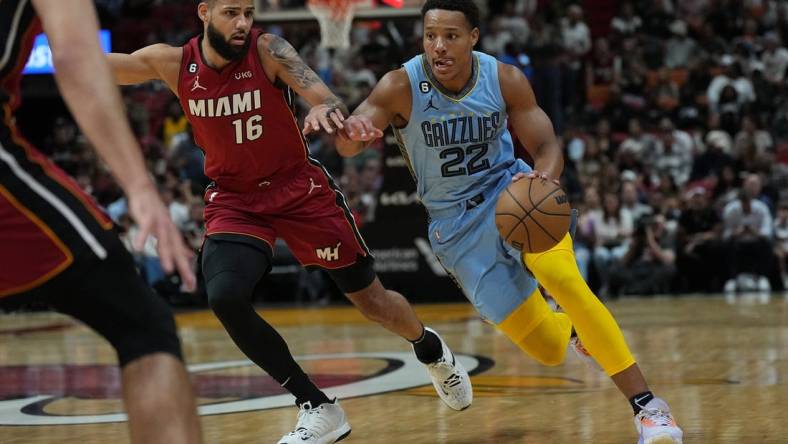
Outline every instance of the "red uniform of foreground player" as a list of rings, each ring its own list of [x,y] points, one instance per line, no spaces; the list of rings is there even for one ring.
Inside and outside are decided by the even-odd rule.
[[[167,271],[178,270],[186,286],[193,286],[195,278],[189,266],[191,253],[184,247],[180,236],[146,172],[140,149],[127,124],[120,97],[97,41],[98,26],[94,7],[89,0],[7,0],[0,2],[0,39],[3,49],[0,58],[0,109],[4,110],[0,130],[0,309],[11,310],[40,303],[79,319],[109,341],[115,349],[122,372],[123,399],[129,420],[130,438],[133,443],[198,443],[201,437],[195,402],[186,372],[172,314],[164,302],[152,292],[135,269],[132,257],[112,230],[112,223],[77,184],[40,152],[30,145],[18,131],[13,113],[20,103],[20,79],[34,40],[43,27],[52,48],[58,87],[83,132],[114,174],[127,197],[131,215],[139,225],[141,234],[135,243],[141,246],[148,234],[156,235],[161,263]]]
[[[112,54],[108,57],[119,84],[133,84],[155,79],[162,80],[178,95],[197,142],[206,154],[206,175],[215,182],[205,191],[207,236],[203,249],[202,266],[210,305],[240,349],[294,395],[301,410],[295,430],[282,437],[280,443],[318,444],[336,442],[351,433],[343,410],[314,385],[294,361],[282,337],[255,312],[251,302],[254,286],[270,269],[274,240],[282,237],[303,265],[324,268],[363,314],[413,343],[416,355],[427,367],[440,397],[452,408],[460,410],[471,404],[472,392],[468,375],[436,333],[423,327],[403,295],[385,289],[374,274],[371,255],[358,231],[344,197],[322,166],[310,156],[292,110],[294,94],[298,94],[311,105],[302,133],[322,129],[331,133],[334,127],[341,128],[347,110],[284,39],[252,29],[253,0],[214,0],[199,3],[198,14],[204,24],[204,33],[180,48],[157,43],[128,55]]]

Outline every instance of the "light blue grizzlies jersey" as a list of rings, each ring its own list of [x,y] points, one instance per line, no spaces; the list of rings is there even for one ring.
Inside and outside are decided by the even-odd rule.
[[[474,51],[472,77],[465,90],[455,95],[445,91],[428,73],[430,69],[423,54],[414,58],[403,65],[409,77],[412,94],[412,109],[407,126],[393,130],[417,183],[418,195],[430,214],[429,238],[433,249],[443,265],[449,271],[482,316],[497,324],[501,322],[527,299],[536,288],[536,283],[525,270],[518,252],[503,242],[495,225],[495,204],[500,193],[510,183],[512,175],[520,171],[526,172],[531,170],[522,160],[515,160],[511,136],[507,128],[508,115],[499,84],[497,59],[486,54]]]
[[[408,125],[394,131],[416,178],[418,195],[428,211],[445,208],[472,198],[484,190],[494,186],[515,161],[511,136],[507,129],[508,118],[505,103],[499,86],[497,61],[494,57],[478,52],[473,52],[474,69],[472,79],[465,90],[456,95],[442,91],[442,87],[428,76],[428,62],[422,54],[403,64],[410,79],[412,98],[412,109]]]

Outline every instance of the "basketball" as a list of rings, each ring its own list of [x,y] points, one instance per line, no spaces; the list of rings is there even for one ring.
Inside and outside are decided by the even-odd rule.
[[[566,193],[555,183],[537,178],[536,179],[524,178],[508,186],[501,194],[496,205],[496,225],[502,238],[517,249],[527,253],[536,253],[545,251],[556,245],[565,235],[568,231],[571,220],[571,207]]]

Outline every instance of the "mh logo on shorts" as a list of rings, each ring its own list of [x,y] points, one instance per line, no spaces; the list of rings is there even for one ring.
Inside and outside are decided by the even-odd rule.
[[[339,257],[339,248],[341,245],[340,241],[336,246],[332,247],[331,246],[327,247],[321,248],[316,249],[317,258],[328,262],[338,261]]]

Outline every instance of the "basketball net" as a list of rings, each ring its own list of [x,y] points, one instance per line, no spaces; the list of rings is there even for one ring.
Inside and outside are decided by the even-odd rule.
[[[308,0],[308,8],[316,18],[319,24],[321,32],[321,46],[334,49],[345,49],[350,47],[350,33],[352,26],[354,11],[354,0]]]

